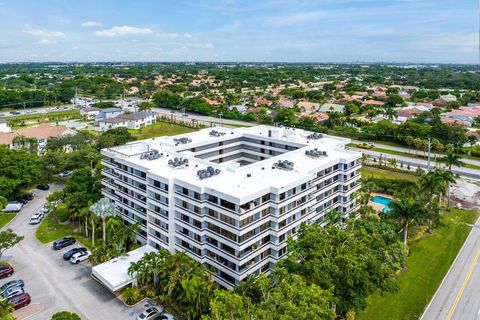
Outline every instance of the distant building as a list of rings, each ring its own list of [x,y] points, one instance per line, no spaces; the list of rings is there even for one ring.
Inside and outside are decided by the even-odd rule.
[[[119,115],[124,113],[125,112],[121,109],[117,108],[107,108],[105,109],[101,109],[99,113],[96,118],[96,120],[98,120],[108,118],[113,118]]]
[[[98,125],[97,125],[96,129],[100,131],[106,131],[110,129],[118,128],[122,127],[130,129],[139,129],[148,125],[150,125],[156,122],[156,114],[152,112],[135,112],[130,114],[122,114],[115,116],[117,117],[105,118],[97,121]]]
[[[448,95],[444,95],[440,96],[440,99],[444,100],[448,102],[450,102],[457,101],[457,97],[455,95],[451,94],[446,94]]]
[[[243,114],[247,111],[247,107],[243,105],[232,105],[227,108],[230,110],[236,109],[239,113]]]
[[[23,128],[11,133],[0,133],[0,144],[8,145],[10,149],[11,148],[16,148],[15,141],[14,141],[16,137],[23,137],[33,139],[35,139],[38,144],[38,153],[41,154],[45,151],[45,149],[48,139],[61,136],[68,135],[73,135],[77,132],[64,126],[56,126],[49,123],[44,123],[34,127]]]
[[[303,113],[309,113],[317,111],[319,107],[319,103],[314,102],[302,101],[297,104],[297,105]]]
[[[255,105],[256,106],[270,106],[272,105],[272,101],[265,99],[258,99],[260,100],[256,100]]]
[[[367,105],[380,106],[384,106],[384,102],[368,99],[370,100],[366,100],[362,101],[362,105]]]
[[[343,113],[345,109],[345,106],[340,104],[330,103],[326,103],[321,106],[320,107],[318,111],[321,112],[327,112],[325,113],[332,112],[339,112]]]
[[[7,133],[11,132],[11,128],[8,126],[8,122],[6,120],[2,119],[0,119],[0,133]]]
[[[94,119],[99,115],[101,110],[100,108],[91,107],[88,107],[80,109],[80,114],[82,117],[83,118],[88,120],[93,119]]]

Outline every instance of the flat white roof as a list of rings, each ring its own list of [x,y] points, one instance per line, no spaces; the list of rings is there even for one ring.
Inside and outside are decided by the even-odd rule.
[[[360,158],[361,153],[344,149],[350,139],[322,134],[322,139],[310,139],[306,138],[313,132],[302,130],[260,125],[246,128],[234,128],[216,127],[204,129],[191,133],[168,137],[160,137],[134,142],[121,146],[103,150],[104,154],[113,156],[144,169],[154,175],[168,179],[174,178],[190,185],[195,185],[206,190],[211,189],[241,199],[245,199],[257,193],[261,190],[272,187],[280,189],[285,187],[312,174],[322,167],[326,168],[339,162],[347,163]],[[216,163],[196,157],[188,149],[207,145],[220,141],[226,141],[241,137],[259,139],[297,146],[296,150],[288,151],[283,154],[242,166],[234,161]],[[220,174],[200,180],[196,171],[207,168],[208,165],[221,170]],[[280,160],[287,160],[294,163],[293,170],[272,169],[272,165]],[[189,160],[188,167],[183,166],[174,168],[168,165],[168,160],[181,157]],[[140,154],[152,150],[156,150],[164,156],[153,160],[142,159]],[[315,149],[327,152],[328,156],[324,157],[314,158],[305,155],[305,151]],[[212,129],[226,134],[220,137],[209,135]],[[182,137],[189,138],[190,142],[182,144],[174,140]]]
[[[122,256],[111,260],[93,267],[92,270],[92,276],[93,276],[110,290],[113,292],[123,288],[133,281],[132,277],[128,273],[128,269],[131,263],[139,261],[146,253],[157,251],[154,247],[146,245],[129,252],[126,256]]]

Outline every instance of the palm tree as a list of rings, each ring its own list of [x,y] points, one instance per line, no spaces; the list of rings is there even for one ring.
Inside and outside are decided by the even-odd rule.
[[[388,120],[392,121],[397,117],[398,113],[394,108],[390,107],[389,107],[385,110],[385,114]]]
[[[409,148],[409,153],[408,151],[409,155],[411,151],[411,147],[414,143],[413,142],[414,138],[411,136],[407,136],[405,139],[405,143],[407,144]]]
[[[105,244],[106,242],[106,225],[105,227],[106,218],[111,216],[115,216],[116,214],[116,208],[114,204],[110,199],[106,198],[102,198],[90,207],[90,212],[91,210],[94,214],[102,219],[103,233],[103,240]]]
[[[388,161],[392,168],[396,168],[397,163],[396,159],[392,158],[390,159],[388,159]]]
[[[425,215],[426,211],[424,204],[419,201],[415,196],[415,192],[411,192],[414,190],[404,190],[403,192],[397,195],[397,199],[392,200],[390,204],[391,211],[389,212],[393,218],[399,223],[402,228],[404,233],[403,240],[404,244],[408,243],[407,242],[408,234],[408,229],[411,223],[419,220]]]
[[[439,199],[445,185],[442,177],[437,170],[433,170],[421,176],[419,180],[419,186],[422,193],[427,199],[428,205],[430,212],[428,219],[429,225],[429,232],[433,231],[432,230],[432,219],[438,216],[439,212],[433,205],[434,198],[437,197]]]
[[[454,166],[461,167],[465,165],[465,163],[460,160],[462,158],[452,150],[449,150],[444,157],[440,158],[439,161],[445,163],[449,170],[451,171],[453,165]]]
[[[456,182],[456,177],[454,173],[450,170],[444,170],[440,169],[439,168],[438,173],[441,178],[446,185],[447,203],[447,210],[450,211],[450,203],[451,195],[450,190],[451,184]]]

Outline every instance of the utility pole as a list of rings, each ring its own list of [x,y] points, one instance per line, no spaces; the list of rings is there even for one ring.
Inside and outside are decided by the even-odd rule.
[[[428,141],[428,158],[427,171],[429,172],[431,169],[430,165],[431,153],[431,137],[429,134]]]

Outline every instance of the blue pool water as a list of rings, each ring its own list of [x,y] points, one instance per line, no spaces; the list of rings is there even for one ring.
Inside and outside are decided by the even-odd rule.
[[[390,205],[391,199],[381,196],[373,196],[372,198],[372,202],[378,203],[383,205],[385,206],[383,210],[383,212],[387,213],[388,212],[391,210],[390,207]]]

